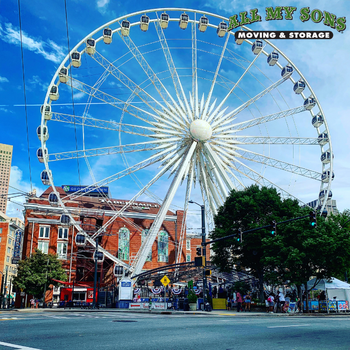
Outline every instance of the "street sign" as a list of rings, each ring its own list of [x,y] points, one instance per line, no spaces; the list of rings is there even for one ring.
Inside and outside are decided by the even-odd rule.
[[[170,281],[169,279],[165,274],[161,280],[160,280],[162,283],[165,288],[169,283]]]

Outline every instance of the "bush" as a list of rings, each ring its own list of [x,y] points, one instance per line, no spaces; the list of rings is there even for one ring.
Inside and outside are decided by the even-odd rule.
[[[193,290],[189,290],[187,298],[188,298],[188,302],[191,303],[196,303],[198,298],[196,294],[195,294]]]

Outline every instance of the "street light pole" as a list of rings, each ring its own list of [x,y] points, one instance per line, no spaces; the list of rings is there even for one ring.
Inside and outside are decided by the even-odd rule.
[[[96,237],[95,242],[96,242],[95,255],[94,259],[95,261],[94,278],[94,282],[93,299],[93,309],[97,308],[96,307],[96,293],[97,275],[97,261],[98,243],[98,237]]]

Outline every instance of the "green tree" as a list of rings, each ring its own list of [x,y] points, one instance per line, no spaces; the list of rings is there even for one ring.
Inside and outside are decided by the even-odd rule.
[[[60,260],[58,260],[57,255],[42,253],[38,248],[30,258],[19,261],[17,275],[14,279],[14,285],[27,293],[39,298],[43,296],[45,285],[47,286],[50,284],[57,286],[59,283],[52,280],[55,279],[65,281],[67,280],[67,275]]]

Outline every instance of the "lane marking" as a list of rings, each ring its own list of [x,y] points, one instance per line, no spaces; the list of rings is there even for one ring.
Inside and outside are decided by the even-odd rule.
[[[281,328],[296,327],[303,327],[310,326],[310,324],[304,324],[302,325],[292,325],[276,326],[270,326],[266,328]]]
[[[2,342],[0,342],[0,346],[1,345],[14,348],[24,350],[40,350],[40,349],[28,347],[20,345],[13,344]]]

